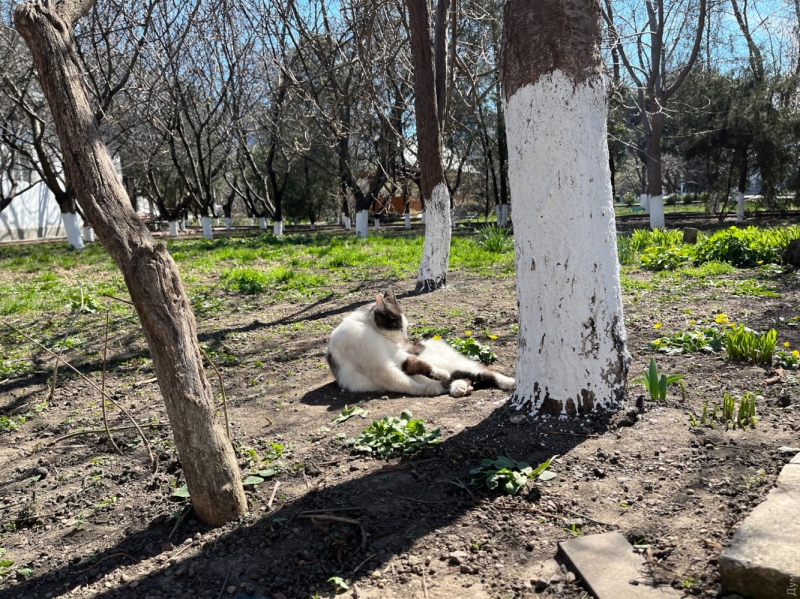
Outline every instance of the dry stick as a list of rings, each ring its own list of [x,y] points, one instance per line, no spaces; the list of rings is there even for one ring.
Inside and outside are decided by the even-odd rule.
[[[39,347],[59,360],[65,365],[85,380],[92,387],[119,408],[131,421],[140,434],[147,449],[151,460],[151,464],[154,473],[157,472],[158,464],[147,439],[136,421],[124,407],[116,403],[112,398],[102,391],[87,377],[68,362],[25,333],[21,331],[16,327],[4,320],[0,320],[0,324],[3,324]]]
[[[228,574],[227,574],[217,599],[221,598],[225,590],[227,582],[229,578],[231,571],[229,570]]]
[[[109,323],[109,310],[106,313],[106,321],[104,342],[103,361],[102,369],[101,390],[104,395],[105,393],[105,388],[106,370]],[[118,454],[123,455],[123,453],[117,445],[114,440],[109,429],[106,410],[106,403],[104,398],[101,398],[103,422],[106,433],[111,444],[117,452]]]
[[[180,525],[192,510],[192,505],[190,504],[184,511],[178,519],[171,532],[168,538],[172,538],[175,533]]]
[[[345,508],[336,508],[326,509],[308,510],[304,511],[297,515],[305,515],[320,514],[337,512],[358,511],[364,510],[362,507],[347,507]]]
[[[270,498],[267,507],[267,512],[271,509],[273,502],[275,496],[278,488],[280,486],[280,482],[276,480],[276,483],[274,487]]]
[[[228,416],[226,395],[222,378],[220,371],[217,368],[205,351],[198,344],[198,348],[215,371],[218,377],[220,384],[226,428],[229,441],[231,440],[231,434]]]
[[[126,553],[122,552],[118,552],[104,557],[97,561],[93,563],[88,567],[82,570],[80,570],[76,573],[81,573],[90,570],[95,567],[100,563],[108,559],[123,556],[128,558],[136,564],[136,559]]]
[[[397,495],[397,497],[405,500],[417,503],[426,504],[435,504],[450,503],[450,500],[442,501],[427,501],[416,499],[409,497]]]
[[[428,599],[428,597],[426,581],[424,567],[422,570],[422,585],[425,599]]]
[[[556,431],[550,432],[542,431],[541,434],[554,435],[559,435],[579,437],[592,438],[599,438],[599,436],[595,434],[572,433],[570,432],[554,432]]]
[[[88,429],[86,430],[72,432],[55,440],[47,447],[51,447],[62,441],[70,438],[87,434],[100,433],[106,432],[104,429]],[[122,427],[110,428],[109,431],[114,432],[139,428],[136,426],[126,426]],[[145,427],[168,427],[171,425],[164,423],[166,424],[144,424]],[[81,447],[79,446],[69,446],[72,447]]]
[[[347,523],[357,525],[361,525],[360,521],[341,517],[337,516],[318,514],[314,514],[310,515],[298,515],[297,518],[304,518],[318,520],[334,521],[339,522]]]
[[[364,560],[354,569],[353,574],[353,575],[365,564],[377,554],[373,554],[371,555],[370,555]]]
[[[104,297],[107,297],[114,300],[130,305],[135,307],[135,305],[131,301],[116,297],[105,293],[101,295]]]
[[[583,514],[581,514],[572,510],[565,508],[565,512],[566,511],[575,516],[583,518],[597,524],[613,528],[617,527],[617,525],[604,522],[597,520]]]

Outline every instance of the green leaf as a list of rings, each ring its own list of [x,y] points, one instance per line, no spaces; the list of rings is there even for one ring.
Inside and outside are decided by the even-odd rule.
[[[369,412],[365,410],[358,406],[354,406],[350,409],[346,404],[344,409],[339,416],[331,420],[331,423],[336,424],[344,422],[350,418],[357,415],[363,417],[361,418],[366,418]]]
[[[544,470],[539,476],[538,479],[546,482],[547,481],[554,479],[557,475],[553,472],[548,470]]]
[[[504,469],[502,468],[510,469],[515,467],[515,463],[510,459],[504,456],[499,456],[497,460],[493,463],[497,469]]]
[[[242,482],[243,486],[256,485],[264,482],[264,479],[259,476],[250,475],[245,478]]]
[[[6,568],[12,566],[15,562],[12,560],[0,560],[0,567]]]
[[[185,484],[179,488],[172,493],[170,498],[181,499],[186,499],[190,497],[190,492],[189,494],[188,488],[186,484]]]
[[[33,571],[29,568],[21,568],[23,569],[19,569],[16,571],[17,575],[22,576],[27,578],[31,576],[32,572]]]
[[[545,471],[549,466],[552,460],[552,458],[550,458],[538,466],[531,472],[531,476],[533,477],[538,475]]]
[[[255,473],[260,477],[264,478],[265,479],[274,476],[276,472],[273,468],[268,468],[270,469],[260,470]]]

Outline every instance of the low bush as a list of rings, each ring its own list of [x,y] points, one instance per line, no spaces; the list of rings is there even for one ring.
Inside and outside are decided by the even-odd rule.
[[[375,421],[356,438],[347,440],[347,444],[351,445],[358,451],[377,455],[384,458],[397,454],[406,454],[415,452],[427,445],[438,444],[440,429],[426,430],[423,419],[414,419],[410,411],[404,410],[399,417],[385,417],[379,421]]]
[[[503,228],[495,226],[486,226],[480,232],[478,238],[478,245],[487,251],[497,253],[504,253],[513,250],[513,238],[509,235],[507,230]]]
[[[699,264],[714,260],[727,262],[738,267],[752,267],[764,263],[781,264],[781,254],[791,240],[800,238],[800,226],[794,226],[763,229],[752,227],[741,229],[734,227],[720,231],[701,242],[695,247],[694,254],[695,262]]]
[[[730,360],[751,362],[757,365],[770,364],[776,344],[777,334],[775,328],[763,334],[748,328],[742,325],[728,329],[725,340],[725,349]]]

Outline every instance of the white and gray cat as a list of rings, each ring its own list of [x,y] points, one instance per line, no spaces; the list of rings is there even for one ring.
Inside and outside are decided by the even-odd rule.
[[[461,354],[441,340],[408,341],[407,334],[408,323],[391,288],[383,295],[378,295],[375,303],[350,313],[331,334],[326,357],[335,378],[343,389],[353,392],[393,392],[424,396],[440,395],[449,392],[454,397],[461,397],[470,393],[474,385],[497,387],[503,390],[512,390],[514,379],[493,371]]]

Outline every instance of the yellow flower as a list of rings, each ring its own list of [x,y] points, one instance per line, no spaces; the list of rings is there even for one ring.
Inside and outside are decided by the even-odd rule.
[[[761,261],[757,261],[758,266],[759,265],[762,265],[763,264],[763,260],[759,260]]]
[[[729,321],[729,319],[727,315],[723,313],[720,313],[715,316],[715,322],[721,324],[730,322]]]
[[[653,328],[658,329],[660,329],[662,327],[662,323],[658,322],[653,325]]]
[[[796,350],[793,350],[792,352],[792,356],[796,358],[799,357],[800,357],[800,351]]]
[[[441,335],[435,334],[432,339],[435,340],[441,340]]]
[[[464,335],[468,337],[472,335],[472,331],[466,330]]]
[[[690,325],[692,325],[696,324],[696,321],[693,319],[692,318],[689,322]]]
[[[790,344],[788,341],[783,343],[784,347],[788,347],[787,348],[791,345]]]
[[[496,340],[498,338],[497,335],[491,335],[491,334],[487,336],[491,340]]]

